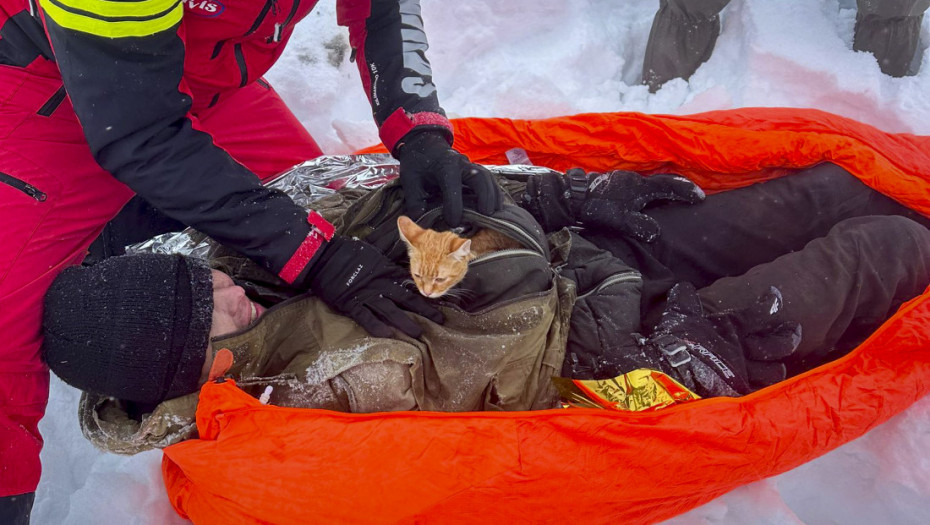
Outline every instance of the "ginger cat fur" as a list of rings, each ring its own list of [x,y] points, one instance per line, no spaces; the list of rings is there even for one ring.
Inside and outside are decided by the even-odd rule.
[[[410,272],[414,282],[422,295],[431,298],[441,297],[462,280],[467,272],[469,261],[483,254],[499,250],[522,247],[518,242],[494,230],[488,229],[481,229],[470,238],[464,238],[452,232],[443,232],[422,228],[406,216],[400,216],[397,221],[400,237],[407,245],[410,262]]]

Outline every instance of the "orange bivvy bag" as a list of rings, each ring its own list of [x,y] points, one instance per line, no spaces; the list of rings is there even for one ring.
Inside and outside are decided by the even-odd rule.
[[[292,523],[649,523],[675,516],[741,485],[789,470],[861,435],[913,403],[930,389],[930,294],[925,293],[906,304],[855,351],[835,361],[742,398],[711,398],[644,413],[575,408],[513,413],[437,413],[415,412],[355,414],[264,406],[228,381],[204,385],[196,418],[200,437],[164,450],[163,473],[170,500],[178,512],[199,524]],[[876,190],[930,216],[930,137],[887,133],[852,120],[810,109],[750,108],[682,116],[663,116],[626,113],[588,114],[542,120],[466,119],[456,120],[456,147],[479,164],[507,164],[505,151],[522,147],[534,163],[562,171],[576,166],[595,171],[614,169],[683,173],[711,193],[786,174],[785,168],[802,168],[828,160],[842,166]]]

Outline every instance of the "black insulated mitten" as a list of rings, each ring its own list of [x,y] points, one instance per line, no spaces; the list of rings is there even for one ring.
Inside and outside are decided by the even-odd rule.
[[[778,288],[772,287],[747,309],[726,311],[705,316],[698,294],[692,284],[681,281],[670,290],[665,311],[646,343],[662,354],[684,380],[698,387],[698,394],[703,396],[728,395],[726,386],[741,395],[786,379],[786,368],[782,361],[795,352],[801,340],[801,326],[796,322],[783,320],[782,311],[783,300]]]
[[[502,192],[489,171],[482,166],[473,163],[464,155],[452,149],[441,133],[430,131],[415,131],[398,146],[397,155],[400,165],[400,181],[404,195],[406,214],[415,220],[427,211],[427,201],[431,190],[438,189],[442,196],[444,221],[451,227],[459,227],[463,214],[463,185],[476,195],[476,210],[483,215],[490,215],[501,209],[503,201]]]
[[[617,170],[605,173],[586,173],[578,168],[573,168],[563,175],[554,173],[530,176],[524,196],[524,206],[548,232],[572,225],[625,234],[646,242],[653,242],[660,235],[660,228],[655,220],[642,212],[647,206],[660,201],[675,201],[693,204],[702,201],[706,195],[698,186],[686,178],[669,174],[643,176],[634,172]]]
[[[612,171],[604,174],[594,173],[590,174],[586,193],[576,213],[577,221],[587,228],[595,228],[624,233],[645,242],[651,242],[658,238],[660,231],[659,225],[653,218],[640,212],[648,206],[659,201],[674,201],[692,204],[702,201],[705,197],[704,192],[693,182],[681,176],[666,174],[643,176],[637,173],[628,171]]]
[[[522,205],[526,210],[530,212],[546,233],[557,231],[565,227],[576,225],[575,217],[570,205],[571,197],[569,183],[564,174],[554,172],[537,175],[533,175],[528,178]],[[583,191],[586,191],[587,183],[585,179]]]
[[[416,339],[422,332],[421,327],[408,316],[405,310],[415,313],[437,322],[443,322],[442,314],[428,303],[417,291],[406,287],[403,283],[408,277],[408,272],[396,265],[370,244],[353,238],[336,236],[325,244],[313,264],[309,279],[309,288],[328,304],[353,319],[375,337],[392,337],[391,325]]]

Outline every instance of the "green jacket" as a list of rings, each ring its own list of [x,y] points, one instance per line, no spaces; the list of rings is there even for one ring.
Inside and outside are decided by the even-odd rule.
[[[602,346],[606,339],[617,339],[609,330],[628,333],[638,330],[640,275],[566,229],[546,237],[528,212],[508,202],[502,211],[488,218],[466,209],[466,222],[501,231],[522,242],[525,248],[498,252],[474,259],[460,287],[468,292],[439,304],[446,320],[442,325],[417,317],[425,332],[419,341],[403,336],[393,339],[373,338],[351,320],[332,311],[317,298],[306,294],[279,302],[245,331],[213,340],[213,347],[231,349],[235,360],[229,374],[245,390],[258,398],[270,386],[270,405],[366,412],[405,410],[454,411],[546,409],[558,405],[557,393],[550,379],[561,372],[570,331],[585,334],[574,339]],[[130,408],[120,401],[85,393],[80,403],[80,420],[85,436],[102,448],[119,453],[134,453],[153,447],[163,447],[194,436],[197,393],[164,402],[140,419],[129,417]],[[344,191],[314,203],[314,207],[336,223],[339,233],[364,238],[404,266],[405,251],[397,234],[396,219],[401,213],[400,185],[390,184],[376,191]],[[239,256],[220,253],[212,262],[241,281],[249,281],[252,294],[276,302],[289,294],[276,278]],[[421,225],[442,227],[438,208],[420,219]],[[520,192],[520,184],[507,189]]]

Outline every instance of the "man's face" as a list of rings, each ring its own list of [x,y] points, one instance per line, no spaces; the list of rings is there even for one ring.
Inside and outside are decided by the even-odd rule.
[[[212,338],[237,332],[249,326],[265,312],[264,308],[248,299],[243,289],[235,284],[231,278],[222,272],[211,269],[213,281],[213,305],[212,324],[209,336]]]
[[[211,329],[209,335],[210,339],[236,332],[245,328],[257,319],[265,312],[265,308],[251,301],[247,298],[243,289],[235,284],[229,276],[217,270],[211,270],[213,283],[213,300],[214,304]],[[208,343],[200,380],[201,384],[207,380],[215,353],[211,343]]]

